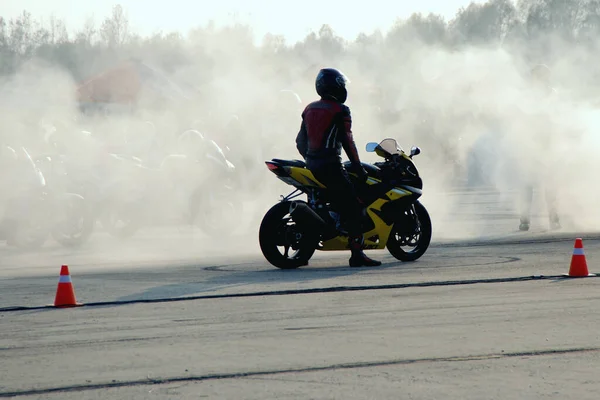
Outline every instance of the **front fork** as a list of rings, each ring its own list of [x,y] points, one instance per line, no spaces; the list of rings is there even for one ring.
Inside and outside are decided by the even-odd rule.
[[[395,231],[402,236],[403,239],[413,237],[421,232],[421,223],[418,218],[414,204],[411,205],[398,220],[396,223],[400,227]]]

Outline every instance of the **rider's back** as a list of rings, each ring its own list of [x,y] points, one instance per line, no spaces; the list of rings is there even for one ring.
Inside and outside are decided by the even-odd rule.
[[[322,99],[310,103],[305,109],[302,115],[303,119],[303,125],[297,141],[298,148],[302,155],[310,162],[341,162],[341,153],[343,137],[345,133],[344,125],[344,118],[350,113],[348,107],[338,102],[326,99]]]

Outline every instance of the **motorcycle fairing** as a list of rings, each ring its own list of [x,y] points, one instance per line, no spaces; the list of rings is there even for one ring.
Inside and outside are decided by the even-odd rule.
[[[373,176],[369,176],[366,182],[369,188],[361,192],[361,197],[368,204],[366,211],[369,222],[368,231],[364,232],[364,249],[384,249],[395,221],[388,217],[384,206],[416,194],[415,192],[403,187],[390,185]],[[301,166],[296,161],[272,160],[266,164],[271,171],[275,173],[280,180],[295,187],[300,188],[326,189],[326,187],[315,178],[311,171]],[[319,244],[318,249],[322,251],[336,251],[349,249],[348,239],[347,235],[340,235],[333,238],[328,239]],[[372,168],[366,171],[371,172]]]

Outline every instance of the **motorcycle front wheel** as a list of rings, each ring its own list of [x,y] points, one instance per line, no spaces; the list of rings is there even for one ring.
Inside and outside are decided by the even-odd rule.
[[[144,205],[136,201],[121,202],[115,201],[107,203],[102,211],[100,218],[102,227],[108,232],[110,236],[120,239],[130,239],[139,231],[142,226],[141,213]]]
[[[86,243],[92,234],[94,229],[94,218],[90,211],[87,201],[80,195],[71,193],[67,193],[60,197],[55,211],[57,214],[57,221],[51,233],[55,241],[65,247],[78,247]]]
[[[261,223],[259,233],[259,240],[262,253],[269,263],[278,268],[283,269],[295,269],[308,264],[308,262],[316,250],[316,245],[304,235],[293,221],[289,213],[290,203],[288,200],[277,204],[270,209],[265,215]],[[290,254],[290,250],[294,251]]]
[[[406,262],[414,261],[420,258],[427,250],[431,241],[432,231],[432,226],[430,217],[426,209],[421,203],[417,201],[412,208],[406,211],[401,221],[395,223],[390,234],[386,247],[392,256],[401,261]]]
[[[223,186],[219,188],[198,188],[192,195],[189,201],[189,212],[191,223],[203,230],[206,234],[221,238],[230,237],[237,227],[238,227],[243,216],[243,207],[241,202],[239,201],[233,188]]]

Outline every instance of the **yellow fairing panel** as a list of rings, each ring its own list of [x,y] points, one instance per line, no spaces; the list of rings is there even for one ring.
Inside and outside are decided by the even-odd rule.
[[[293,167],[288,167],[289,171],[290,177],[301,184],[308,187],[314,187],[325,188],[325,186],[318,181],[314,176],[311,171],[305,168]]]
[[[387,201],[383,199],[378,199],[367,208],[367,212],[370,218],[374,223],[374,229],[364,233],[365,239],[363,249],[384,249],[392,229],[393,225],[388,225],[378,216],[372,210],[381,210],[381,208]],[[344,236],[338,236],[323,243],[322,251],[330,251],[345,250],[349,249],[348,238]],[[375,235],[379,240],[371,240]]]
[[[386,193],[386,194],[391,201],[395,200],[408,196],[412,194],[410,191],[398,188],[394,188]]]

